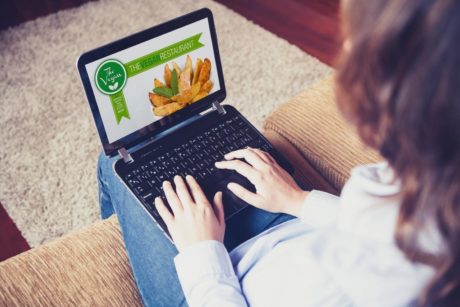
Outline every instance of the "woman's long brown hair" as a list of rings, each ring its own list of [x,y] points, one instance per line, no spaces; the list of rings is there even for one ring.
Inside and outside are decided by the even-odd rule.
[[[338,63],[337,82],[337,101],[342,113],[355,124],[362,139],[369,145],[377,149],[398,174],[402,185],[402,200],[395,235],[397,245],[411,261],[432,265],[437,273],[419,298],[419,305],[444,306],[460,306],[460,0],[345,0],[342,6],[344,36],[347,42]]]

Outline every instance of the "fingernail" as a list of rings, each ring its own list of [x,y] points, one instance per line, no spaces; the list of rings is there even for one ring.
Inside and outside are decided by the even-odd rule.
[[[230,183],[228,183],[227,187],[230,191],[231,190],[235,187],[235,184],[232,182]]]
[[[179,175],[175,175],[174,178],[175,181],[180,179],[180,176]]]
[[[163,185],[167,185],[170,184],[169,181],[163,181]]]

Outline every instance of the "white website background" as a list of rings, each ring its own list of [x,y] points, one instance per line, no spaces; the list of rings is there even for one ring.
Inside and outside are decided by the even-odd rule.
[[[214,85],[211,93],[218,91],[220,88],[209,27],[207,18],[181,28],[111,55],[94,62],[87,64],[86,68],[109,142],[112,143],[162,118],[154,115],[152,111],[152,107],[147,94],[154,88],[154,77],[164,82],[164,67],[166,63],[155,67],[132,77],[128,78],[123,91],[127,106],[130,115],[130,119],[122,118],[118,125],[116,120],[109,96],[102,94],[95,85],[94,76],[99,64],[108,59],[115,59],[123,63],[127,63],[142,56],[156,51],[194,35],[202,33],[199,40],[204,46],[187,54],[192,58],[193,68],[195,68],[195,63],[197,58],[208,58],[212,62],[210,79]],[[172,69],[172,61],[176,62],[182,69],[185,65],[186,55],[184,55],[167,62]]]

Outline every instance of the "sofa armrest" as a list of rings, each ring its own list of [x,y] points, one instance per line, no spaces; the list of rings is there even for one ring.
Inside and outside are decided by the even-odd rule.
[[[16,256],[0,263],[0,306],[142,306],[139,294],[135,284],[125,250],[117,218],[114,216],[106,220],[97,222],[84,230],[70,234],[52,242]]]
[[[264,134],[271,140],[275,139],[275,144],[282,153],[284,148],[290,148],[289,152],[285,153],[288,159],[295,156],[290,152],[297,151],[296,158],[290,161],[296,166],[295,177],[304,184],[316,189],[339,192],[349,176],[350,171],[355,165],[373,163],[382,159],[375,151],[365,147],[351,126],[344,121],[338,111],[335,102],[335,96],[332,76],[301,93],[276,109],[266,120],[264,126]]]

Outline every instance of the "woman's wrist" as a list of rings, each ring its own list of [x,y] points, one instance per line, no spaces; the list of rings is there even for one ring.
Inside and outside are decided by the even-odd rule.
[[[305,200],[309,193],[308,191],[299,190],[297,191],[296,191],[291,199],[291,202],[286,206],[286,210],[284,213],[297,217],[300,217],[303,207]]]

